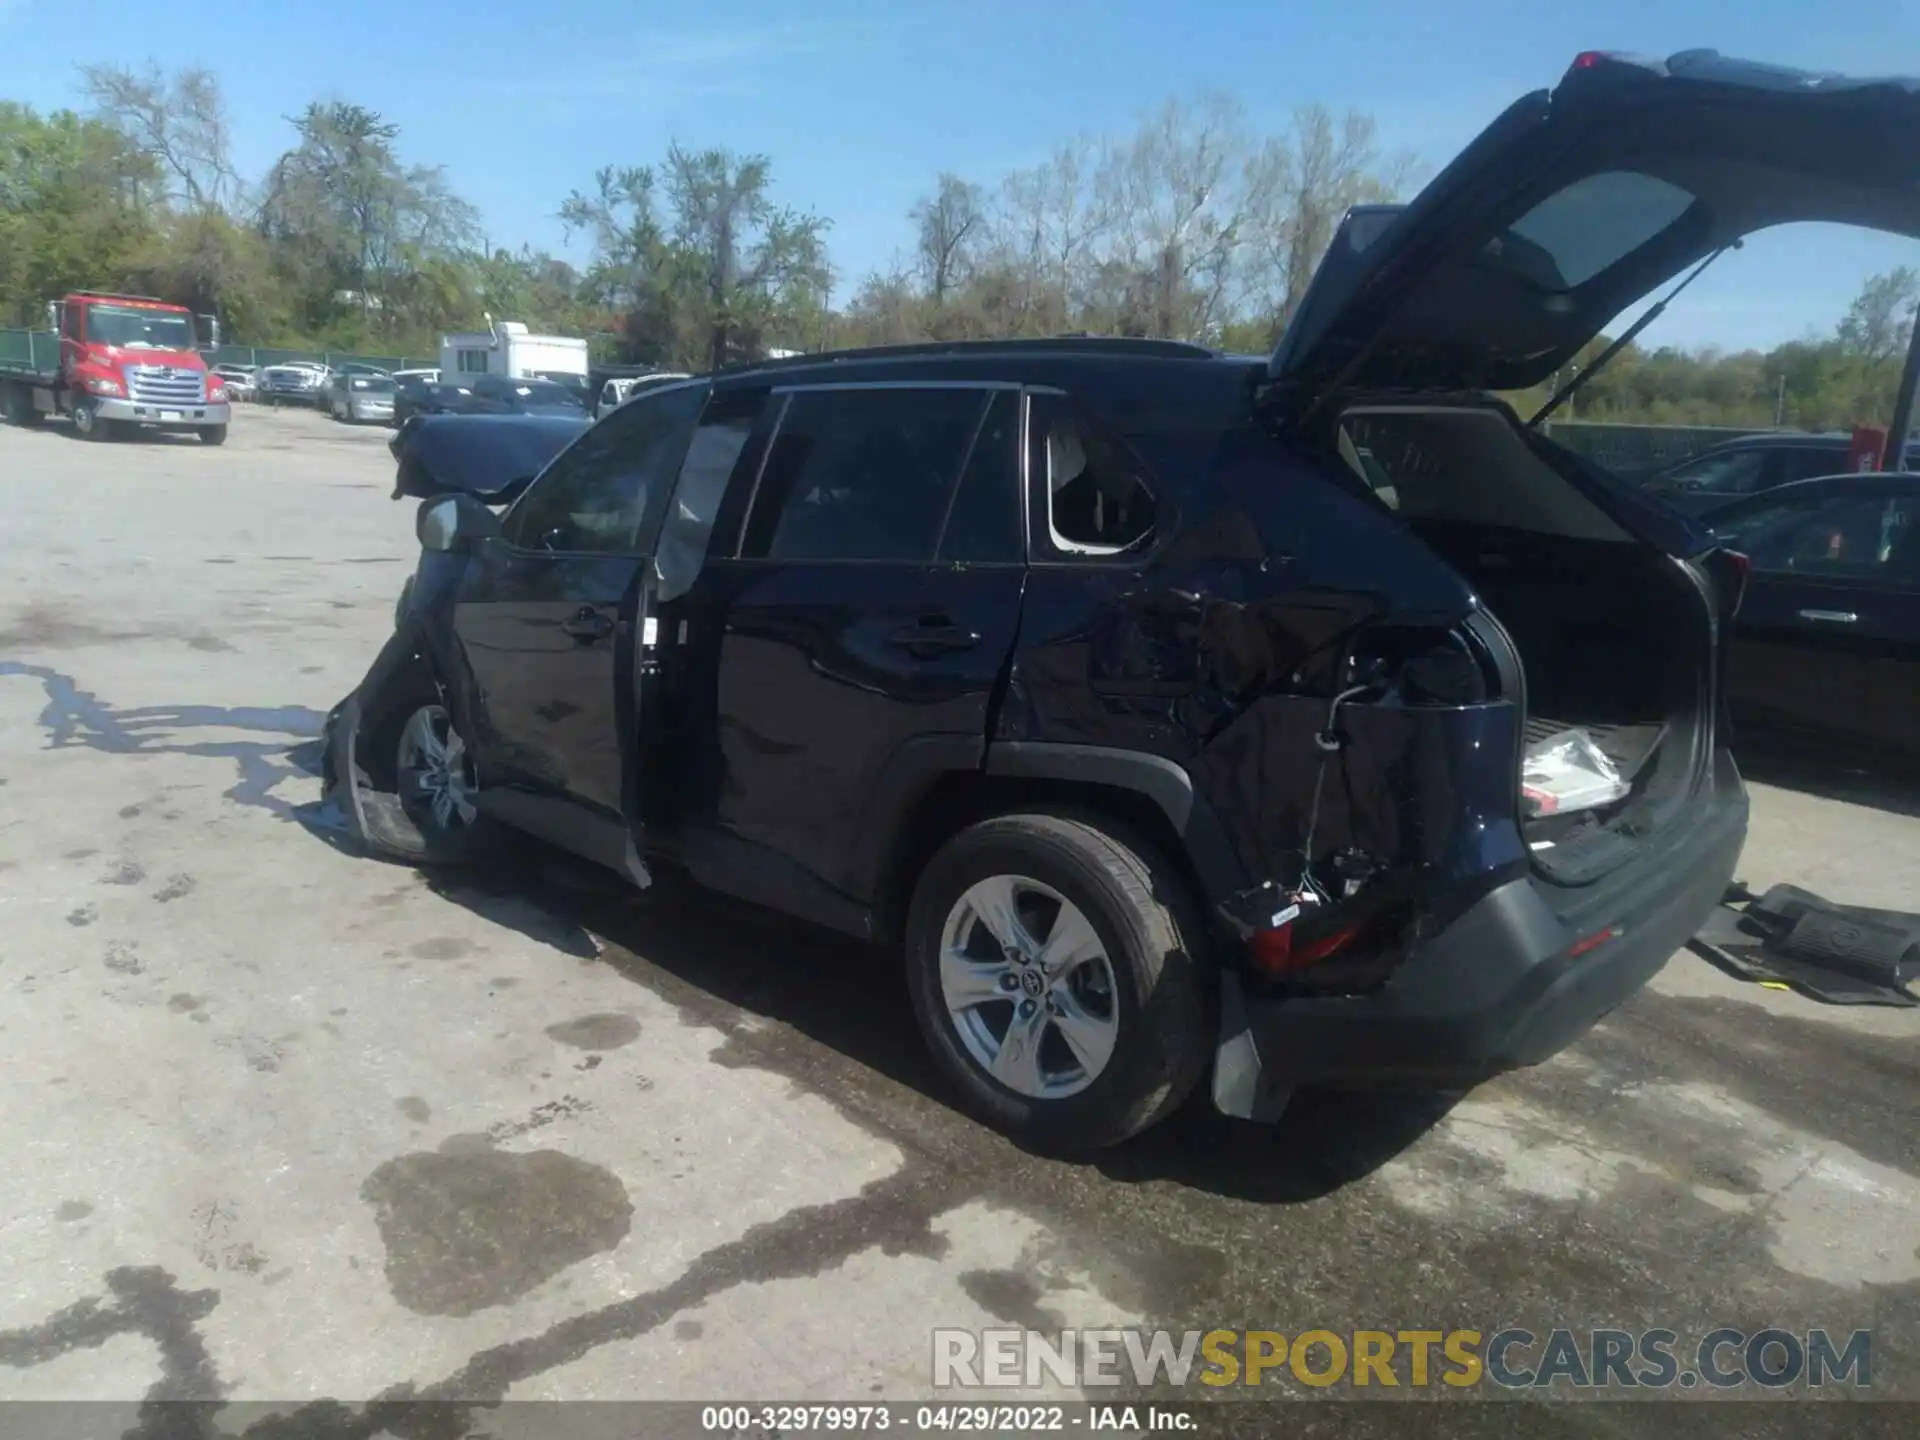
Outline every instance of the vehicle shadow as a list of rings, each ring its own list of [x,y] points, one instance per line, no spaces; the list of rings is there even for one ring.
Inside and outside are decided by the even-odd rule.
[[[905,1108],[879,1103],[862,1108],[904,1144],[924,1144],[940,1120],[972,1132],[978,1123],[957,1109],[921,1041],[897,950],[859,942],[700,888],[668,872],[637,894],[621,878],[530,841],[513,863],[487,872],[429,874],[427,884],[439,896],[576,958],[593,957],[730,1038],[751,1018],[755,1052],[742,1062],[779,1070],[804,1086],[847,1101],[846,1062],[909,1092]],[[1033,1166],[1088,1169],[1119,1184],[1171,1183],[1261,1205],[1316,1201],[1371,1174],[1431,1131],[1457,1103],[1458,1095],[1298,1093],[1276,1124],[1256,1125],[1219,1116],[1202,1087],[1174,1117],[1130,1143],[1077,1159],[1027,1154]],[[1003,1144],[980,1128],[981,1141]]]
[[[1732,748],[1741,773],[1749,781],[1852,804],[1867,806],[1903,816],[1920,816],[1920,757],[1895,757],[1867,752],[1863,747],[1757,730],[1739,731]]]

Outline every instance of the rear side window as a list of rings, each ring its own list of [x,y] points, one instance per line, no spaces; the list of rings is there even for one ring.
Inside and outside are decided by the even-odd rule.
[[[1116,556],[1149,542],[1156,524],[1158,504],[1144,464],[1084,408],[1065,395],[1033,393],[1029,418],[1029,473],[1035,555],[1058,559]]]
[[[770,447],[741,545],[741,557],[792,560],[930,561],[963,462],[987,397],[975,389],[876,388],[795,392],[790,396]]]

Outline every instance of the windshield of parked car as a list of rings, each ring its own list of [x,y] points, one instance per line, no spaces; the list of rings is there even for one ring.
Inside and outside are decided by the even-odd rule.
[[[130,306],[94,305],[87,310],[86,336],[92,342],[132,349],[189,350],[196,347],[192,323],[188,317],[174,312]]]

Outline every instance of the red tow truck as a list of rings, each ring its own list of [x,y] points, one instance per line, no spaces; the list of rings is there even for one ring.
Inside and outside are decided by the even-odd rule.
[[[12,424],[35,425],[48,415],[67,416],[84,439],[109,440],[134,426],[196,433],[206,445],[220,445],[227,437],[231,406],[223,381],[211,372],[199,350],[194,314],[187,309],[155,298],[77,290],[48,305],[50,336],[29,335],[26,357],[0,360],[0,411]],[[210,345],[219,345],[218,320],[207,319]]]

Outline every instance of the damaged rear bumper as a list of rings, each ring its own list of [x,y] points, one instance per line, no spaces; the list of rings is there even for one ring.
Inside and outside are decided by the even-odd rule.
[[[1540,1063],[1573,1043],[1656,974],[1712,912],[1731,880],[1747,832],[1748,802],[1737,775],[1724,759],[1714,798],[1685,836],[1632,864],[1633,874],[1575,910],[1556,914],[1546,889],[1527,876],[1490,891],[1407,960],[1388,983],[1366,996],[1266,997],[1255,994],[1236,972],[1223,975],[1221,1039],[1215,1065],[1214,1100],[1221,1112],[1249,1120],[1274,1120],[1296,1086],[1463,1089],[1508,1070]]]

